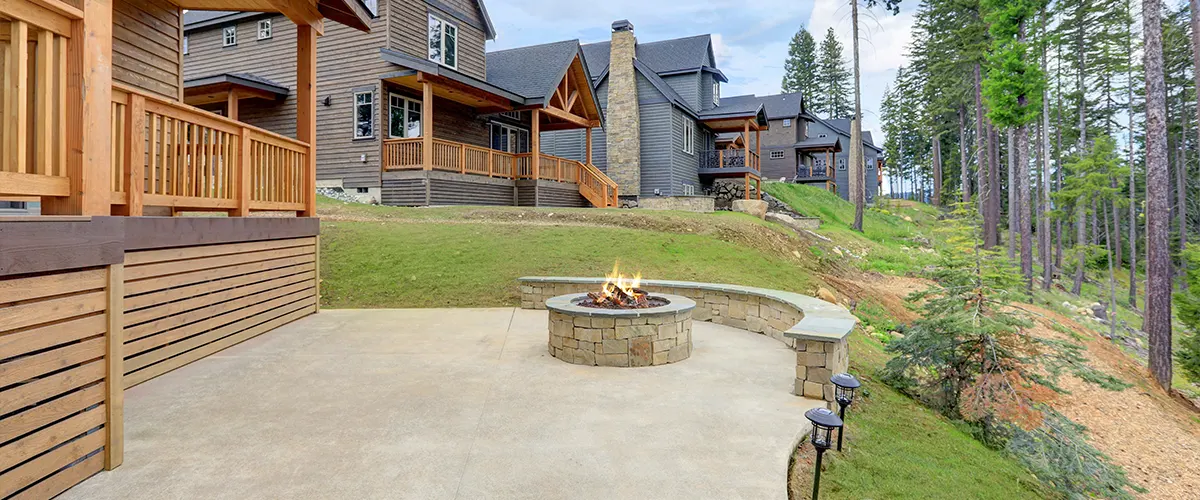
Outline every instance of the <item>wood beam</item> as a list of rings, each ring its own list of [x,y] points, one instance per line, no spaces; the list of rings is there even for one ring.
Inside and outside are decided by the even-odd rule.
[[[565,104],[563,109],[568,112],[572,112],[572,110],[577,101],[580,93],[576,90],[572,90]]]
[[[318,10],[315,2],[290,0],[268,0],[270,5],[274,7],[282,14],[295,23],[298,27],[307,26],[313,28],[319,36],[324,34],[323,16]]]
[[[306,217],[316,216],[316,195],[315,191],[316,177],[316,108],[317,29],[311,26],[297,26],[297,85],[297,126],[296,139],[308,145],[307,163],[303,187],[304,191],[305,209],[302,215]]]
[[[540,110],[535,109],[530,113],[532,114],[531,127],[531,150],[532,154],[531,161],[532,173],[535,180],[539,179],[540,155]],[[536,183],[535,185],[535,207],[537,202]]]
[[[556,108],[549,107],[540,110],[549,116],[563,120],[573,124],[580,128],[586,127],[590,126],[591,122],[585,118]]]
[[[590,127],[585,129],[586,130],[585,134],[586,140],[585,144],[586,164],[592,164],[592,153],[593,137],[592,128]]]
[[[467,85],[446,78],[421,72],[417,76],[417,81],[422,84],[427,82],[447,90],[471,96],[484,101],[491,105],[502,108],[507,111],[513,109],[511,102],[507,99]]]
[[[238,91],[234,90],[231,90],[226,97],[226,116],[233,120],[238,120],[238,115],[239,111],[238,104],[239,98]]]
[[[25,0],[0,0],[0,12],[6,12],[12,18],[19,19],[39,28],[49,30],[59,35],[71,36],[72,22],[71,18],[60,13],[33,2]],[[74,19],[83,19],[81,14]]]

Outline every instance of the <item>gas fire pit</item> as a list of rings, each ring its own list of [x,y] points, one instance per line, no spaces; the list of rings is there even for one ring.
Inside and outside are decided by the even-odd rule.
[[[693,300],[681,296],[665,294],[650,295],[637,287],[640,277],[627,279],[614,271],[599,292],[568,294],[547,299],[546,307],[549,311],[549,354],[572,364],[629,367],[660,365],[680,361],[689,357],[691,352],[691,314],[696,305]]]

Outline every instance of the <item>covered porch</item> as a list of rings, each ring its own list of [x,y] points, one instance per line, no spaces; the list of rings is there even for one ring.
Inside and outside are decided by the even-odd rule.
[[[618,185],[592,164],[592,129],[601,126],[601,117],[580,56],[570,59],[555,82],[550,82],[548,95],[533,99],[449,69],[384,49],[384,58],[399,65],[415,67],[384,76],[383,83],[389,102],[384,118],[389,138],[382,140],[381,167],[385,180],[389,173],[408,171],[438,171],[512,181],[515,187],[521,187],[523,181],[532,181],[534,205],[540,200],[538,181],[551,181],[570,185],[591,205],[597,207],[618,207]],[[587,137],[583,159],[569,159],[542,153],[540,145],[541,131],[584,128]]]
[[[769,128],[760,104],[759,107],[748,112],[713,114],[706,118],[701,116],[701,122],[715,133],[740,133],[740,136],[723,144],[717,149],[698,152],[698,172],[701,177],[711,180],[719,178],[742,177],[745,185],[744,189],[746,200],[751,198],[750,184],[754,183],[758,198],[761,199],[761,131]],[[750,150],[750,130],[754,131],[754,149]]]
[[[44,215],[173,215],[183,211],[215,211],[247,216],[251,211],[284,211],[306,216],[315,215],[315,109],[316,39],[323,31],[326,18],[363,30],[370,29],[363,10],[347,0],[278,1],[252,0],[237,3],[239,9],[282,13],[297,24],[296,67],[298,104],[295,137],[286,137],[186,104],[183,83],[151,82],[131,64],[114,60],[114,45],[139,40],[139,28],[122,25],[114,36],[114,13],[127,8],[128,0],[32,0],[0,3],[0,57],[5,74],[0,80],[0,199],[40,200]],[[183,9],[204,10],[228,8],[231,4],[206,0],[164,0],[153,4],[177,20]],[[236,114],[237,98],[266,96],[270,91],[209,87],[199,99],[225,98]],[[162,50],[180,62],[181,46]]]
[[[833,166],[835,153],[842,152],[840,141],[836,136],[832,138],[811,138],[795,143],[794,148],[799,154],[799,160],[794,181],[800,183],[824,183],[827,190],[836,192],[836,178]],[[803,157],[807,157],[808,161],[804,161]]]

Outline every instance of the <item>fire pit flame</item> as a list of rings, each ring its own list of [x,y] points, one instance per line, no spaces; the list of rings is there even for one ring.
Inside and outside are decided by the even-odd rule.
[[[630,309],[651,307],[647,292],[639,288],[641,280],[640,272],[630,278],[619,272],[619,262],[614,264],[612,272],[608,274],[600,292],[589,292],[588,296],[591,300],[591,306],[603,308],[622,309]]]

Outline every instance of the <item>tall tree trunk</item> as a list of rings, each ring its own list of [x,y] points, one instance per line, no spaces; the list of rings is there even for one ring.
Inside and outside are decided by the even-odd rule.
[[[1193,67],[1194,88],[1196,92],[1196,119],[1197,145],[1200,145],[1200,0],[1189,0]],[[1186,233],[1181,231],[1180,245],[1181,250],[1186,247]],[[1188,284],[1184,278],[1179,281],[1183,290],[1187,290]],[[1181,273],[1186,271],[1187,261],[1181,260]],[[1185,221],[1182,227],[1186,228],[1186,214],[1180,217]],[[1181,189],[1180,193],[1186,193],[1186,189]],[[1186,202],[1182,205],[1186,207]],[[1185,178],[1185,185],[1187,176]]]
[[[1077,296],[1081,294],[1081,289],[1085,271],[1086,261],[1086,257],[1084,249],[1086,242],[1086,226],[1087,212],[1084,197],[1080,196],[1076,200],[1074,225],[1076,229],[1076,239],[1075,243],[1077,263],[1071,293]]]
[[[999,243],[999,221],[1001,210],[999,172],[999,141],[998,134],[994,126],[989,121],[988,126],[988,152],[989,156],[987,182],[987,208],[984,221],[984,249],[991,249]]]
[[[1137,310],[1137,270],[1138,266],[1137,231],[1136,177],[1134,166],[1134,122],[1133,109],[1134,87],[1133,68],[1134,64],[1133,57],[1134,47],[1132,34],[1134,26],[1130,25],[1127,31],[1127,62],[1126,73],[1128,85],[1127,89],[1128,107],[1127,113],[1128,123],[1128,154],[1129,176],[1129,232],[1130,252],[1129,303],[1131,309]],[[1134,15],[1131,0],[1126,0],[1126,11],[1132,23]]]
[[[854,115],[851,121],[851,141],[849,173],[850,181],[850,198],[855,207],[855,213],[852,229],[859,232],[863,232],[863,221],[865,206],[865,171],[863,160],[861,91],[860,86],[861,79],[859,53],[858,0],[850,0],[852,16],[854,84]]]
[[[1162,0],[1143,0],[1144,66],[1146,86],[1146,201],[1147,287],[1143,329],[1149,336],[1149,368],[1158,384],[1165,389],[1170,389],[1172,380],[1172,330],[1171,317],[1172,275],[1169,242],[1169,174],[1167,165],[1166,122],[1166,97],[1164,77],[1161,16]]]
[[[1007,164],[1008,232],[1007,248],[1008,252],[1008,259],[1016,259],[1016,251],[1018,223],[1018,215],[1017,211],[1018,199],[1018,192],[1016,187],[1015,156],[1016,143],[1014,139],[1014,129],[1010,128],[1006,130],[1006,137],[1007,141],[1006,146],[1007,150],[1006,159]]]
[[[1056,72],[1056,84],[1058,88],[1056,92],[1056,97],[1059,104],[1056,110],[1056,124],[1055,129],[1056,137],[1055,160],[1055,191],[1061,192],[1063,184],[1063,169],[1061,157],[1063,149],[1062,134],[1063,125],[1062,116],[1062,101],[1061,80]],[[1062,217],[1058,217],[1055,223],[1055,267],[1058,269],[1063,269],[1063,222]]]
[[[1052,287],[1054,266],[1052,260],[1049,210],[1052,209],[1050,185],[1051,181],[1050,172],[1049,111],[1049,93],[1044,87],[1041,133],[1041,187],[1042,191],[1040,212],[1042,221],[1039,225],[1039,232],[1043,251],[1041,257],[1043,269],[1043,290],[1049,291]],[[1042,67],[1047,70],[1046,54],[1044,49]]]
[[[1114,254],[1113,240],[1110,236],[1114,234],[1110,229],[1108,215],[1107,212],[1104,216],[1105,238],[1108,255],[1109,290],[1108,319],[1110,333],[1109,338],[1112,339],[1116,338],[1116,324],[1117,320],[1116,313],[1116,287],[1113,252]],[[1117,218],[1115,208],[1112,215],[1114,222]],[[1102,206],[1111,206],[1111,204],[1102,204]]]
[[[1117,205],[1119,198],[1114,196],[1110,201],[1113,219],[1113,226],[1111,235],[1113,239],[1113,249],[1114,257],[1117,267],[1123,266],[1123,248],[1120,227],[1120,211]],[[1119,192],[1119,182],[1115,176],[1110,175],[1110,185],[1114,193]]]
[[[987,149],[986,142],[988,135],[985,123],[981,92],[981,69],[980,64],[976,63],[973,68],[973,81],[975,105],[975,130],[976,152],[976,181],[978,204],[978,212],[982,218],[986,218],[987,183],[985,182],[987,169],[985,162],[987,161]],[[986,242],[986,221],[984,221],[985,237]]]
[[[1180,136],[1177,141],[1178,145],[1178,150],[1176,166],[1176,187],[1178,210],[1177,209],[1179,240],[1179,251],[1182,255],[1187,246],[1187,166],[1186,141],[1188,122],[1187,115],[1181,112],[1181,129]],[[1179,267],[1175,272],[1182,277],[1178,280],[1181,290],[1187,291],[1187,280],[1182,278],[1183,274],[1186,270],[1186,261],[1181,258],[1179,262]]]
[[[1016,220],[1021,241],[1020,246],[1020,258],[1022,275],[1026,282],[1026,292],[1032,292],[1033,260],[1033,250],[1031,216],[1030,168],[1028,159],[1029,151],[1029,134],[1027,125],[1020,125],[1014,133],[1017,142],[1015,165],[1016,186],[1009,189],[1016,189],[1017,193],[1015,210],[1017,214]],[[1023,108],[1026,104],[1026,97],[1022,95],[1019,99]]]
[[[960,104],[958,112],[959,126],[959,137],[960,171],[961,199],[963,203],[969,203],[971,199],[971,192],[967,146],[966,117],[966,109],[964,104]]]
[[[941,186],[943,175],[943,169],[941,153],[941,133],[934,134],[932,147],[933,151],[933,167],[932,190],[932,196],[931,203],[935,206],[941,206]]]

